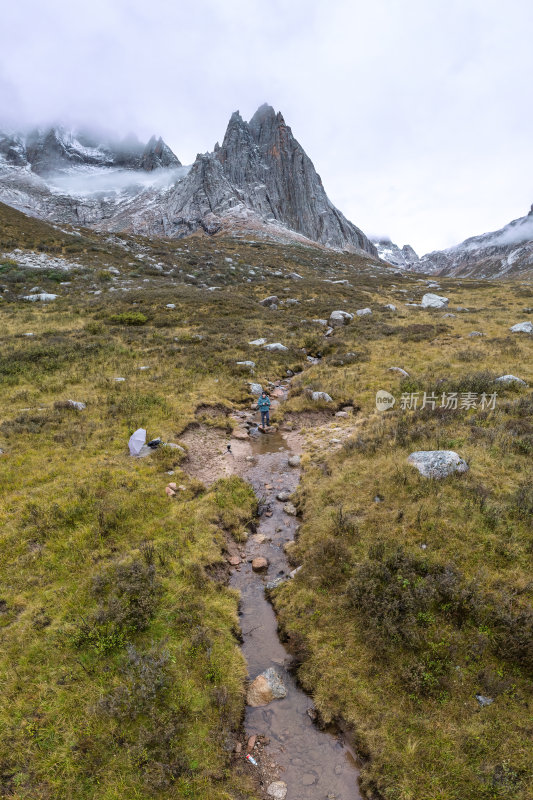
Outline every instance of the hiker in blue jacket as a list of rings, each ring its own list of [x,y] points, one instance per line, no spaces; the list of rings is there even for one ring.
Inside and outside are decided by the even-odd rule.
[[[258,408],[261,413],[261,426],[264,431],[265,429],[265,422],[267,427],[270,425],[269,415],[269,411],[271,403],[270,399],[264,390],[258,400]]]

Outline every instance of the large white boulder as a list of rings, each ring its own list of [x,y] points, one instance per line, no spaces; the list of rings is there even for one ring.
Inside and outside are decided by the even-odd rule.
[[[328,393],[321,391],[312,391],[311,394],[311,398],[313,401],[317,401],[332,402],[332,398]]]
[[[269,351],[287,351],[288,349],[287,347],[280,343],[269,343],[271,344],[264,345],[264,349],[268,350]]]
[[[529,334],[533,333],[533,323],[529,321],[524,322],[515,324],[510,328],[511,332],[520,332],[529,333]]]
[[[422,298],[421,307],[426,308],[443,308],[447,306],[449,302],[449,298],[432,293],[426,293]]]
[[[462,473],[468,470],[468,465],[456,452],[447,450],[437,450],[433,451],[417,451],[410,454],[407,460],[411,464],[417,468],[419,472],[423,477],[440,479],[448,476],[456,472]]]
[[[507,384],[514,383],[525,386],[527,385],[526,382],[519,378],[510,374],[506,374],[495,379],[495,382]]]
[[[357,310],[356,312],[357,316],[361,317],[362,316],[371,315],[372,313],[371,309],[369,307],[365,307],[365,308]]]
[[[43,292],[27,295],[22,297],[24,300],[33,302],[37,301],[44,302],[48,302],[57,299],[58,295],[50,293]]]
[[[329,320],[329,325],[332,327],[340,327],[347,324],[353,320],[354,315],[342,310],[336,310],[331,313]]]

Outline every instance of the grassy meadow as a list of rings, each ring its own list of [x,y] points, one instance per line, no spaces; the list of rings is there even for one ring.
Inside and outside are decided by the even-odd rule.
[[[414,275],[399,276],[366,258],[298,246],[196,236],[171,242],[50,226],[0,205],[0,489],[0,678],[0,796],[18,800],[172,798],[224,800],[257,796],[248,771],[235,765],[232,753],[244,712],[246,667],[239,650],[238,596],[220,580],[227,537],[242,538],[254,518],[257,503],[249,486],[233,476],[206,488],[187,474],[187,453],[164,447],[141,461],[128,457],[127,438],[139,427],[174,444],[194,425],[220,425],[230,435],[232,422],[208,409],[244,409],[254,400],[248,387],[295,372],[290,397],[277,419],[304,420],[308,443],[297,501],[303,522],[291,558],[302,567],[297,578],[274,592],[280,624],[300,662],[299,675],[325,719],[343,719],[364,758],[362,778],[367,795],[392,800],[525,800],[531,796],[531,602],[533,403],[529,388],[494,384],[495,377],[509,372],[533,384],[532,336],[509,333],[510,325],[531,317],[532,284],[444,280],[441,285],[453,317],[404,305],[419,301],[429,279]],[[495,410],[400,410],[401,392],[499,392]],[[424,480],[405,460],[411,451],[435,448],[454,449],[470,463],[468,473],[439,482]],[[374,311],[325,337],[321,323],[335,309],[354,310],[368,306]],[[393,409],[380,415],[375,409],[376,390],[387,389],[398,399]],[[286,345],[287,351],[272,353],[248,343],[259,337]],[[48,303],[22,300],[35,287],[59,297]],[[257,302],[271,293],[285,301],[273,312]],[[329,392],[333,403],[313,402],[308,390]],[[182,487],[171,501],[163,490],[170,479]],[[344,405],[355,406],[353,416],[333,416]],[[407,370],[409,379],[387,371],[393,365]],[[82,411],[69,406],[68,399],[87,404]],[[494,700],[481,708],[476,693]],[[236,364],[253,359],[253,372]]]

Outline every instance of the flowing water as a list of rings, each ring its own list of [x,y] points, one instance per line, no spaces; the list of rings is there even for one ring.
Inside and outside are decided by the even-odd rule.
[[[319,730],[307,712],[313,709],[312,700],[299,687],[290,669],[291,657],[278,639],[276,616],[264,593],[266,583],[280,577],[286,577],[291,570],[283,550],[284,543],[293,540],[298,520],[283,511],[284,503],[276,500],[276,494],[284,489],[294,491],[299,481],[299,469],[288,467],[288,457],[292,455],[287,442],[279,432],[250,437],[254,462],[248,462],[242,477],[251,483],[263,507],[273,515],[262,514],[257,533],[267,537],[262,544],[254,534],[248,538],[245,562],[232,572],[231,585],[241,592],[240,617],[243,640],[242,649],[247,662],[250,680],[269,667],[274,667],[281,677],[287,690],[287,696],[262,707],[247,707],[245,721],[246,734],[265,735],[269,740],[265,755],[280,767],[280,778],[288,785],[287,800],[356,800],[361,797],[358,788],[358,774],[353,753],[337,731],[332,733]],[[253,573],[248,559],[262,555],[269,560],[268,572],[264,574]]]

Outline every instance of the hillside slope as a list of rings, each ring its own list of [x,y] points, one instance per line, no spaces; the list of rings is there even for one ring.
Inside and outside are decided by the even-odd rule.
[[[322,720],[343,719],[363,759],[362,784],[368,796],[396,800],[528,800],[531,796],[531,569],[532,335],[508,330],[531,317],[532,289],[519,283],[442,279],[449,309],[430,311],[417,306],[428,282],[414,275],[397,276],[367,256],[218,236],[152,241],[143,237],[55,227],[0,205],[1,419],[0,668],[3,690],[0,705],[0,794],[22,800],[133,798],[224,800],[264,796],[240,750],[247,670],[239,650],[238,595],[226,586],[228,554],[253,528],[257,502],[248,486],[231,474],[208,488],[191,476],[189,464],[212,455],[186,449],[192,433],[200,431],[215,440],[220,461],[233,434],[229,411],[251,407],[251,386],[293,373],[291,396],[274,421],[300,432],[304,448],[302,486],[294,498],[303,522],[290,558],[300,572],[273,592],[281,624],[297,656],[300,678],[312,694]],[[440,482],[424,479],[406,461],[409,452],[437,447],[455,450],[468,461],[469,471]],[[128,456],[128,437],[138,427],[184,449],[163,447],[141,461]],[[336,308],[353,313],[364,308],[372,311],[328,332],[323,323]],[[440,409],[441,393],[470,396],[466,409]],[[392,411],[376,412],[376,390],[389,390],[397,400]],[[401,410],[401,394],[419,393],[419,408]],[[274,352],[251,343],[263,337],[288,349]],[[480,395],[498,392],[495,409],[480,407]],[[494,381],[506,372],[523,379],[526,385]],[[424,392],[436,396],[435,407],[420,408]],[[164,492],[169,479],[179,488],[171,500]],[[276,294],[276,310],[259,301]],[[332,399],[313,400],[312,391],[328,393]],[[404,380],[390,366],[410,372]]]

